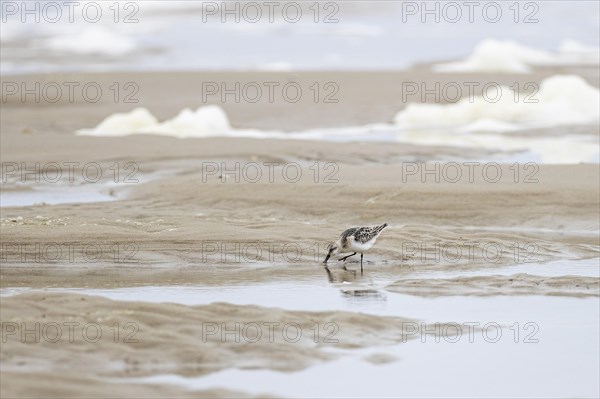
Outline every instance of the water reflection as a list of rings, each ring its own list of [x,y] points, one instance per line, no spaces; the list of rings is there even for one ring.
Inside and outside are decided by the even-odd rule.
[[[329,283],[337,283],[352,282],[356,281],[357,277],[357,272],[353,270],[343,269],[335,270],[335,273],[330,270],[326,265],[324,268],[326,272]],[[362,272],[361,275],[362,277]]]
[[[359,273],[355,270],[341,269],[334,269],[334,272],[326,266],[324,268],[329,283],[340,290],[342,297],[352,308],[354,305],[375,302],[384,302],[388,299],[385,294],[373,284],[370,280],[365,278],[363,272]]]

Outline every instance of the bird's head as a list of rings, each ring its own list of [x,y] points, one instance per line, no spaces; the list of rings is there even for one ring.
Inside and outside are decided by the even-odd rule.
[[[327,250],[328,252],[326,257],[324,261],[322,262],[326,264],[329,258],[338,254],[340,250],[340,243],[338,242],[332,242],[327,245]]]

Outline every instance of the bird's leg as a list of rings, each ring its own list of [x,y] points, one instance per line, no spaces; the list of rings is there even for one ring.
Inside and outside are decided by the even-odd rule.
[[[356,253],[355,251],[353,254],[349,255],[339,259],[339,261],[344,261],[344,263],[346,259],[357,254]]]
[[[364,254],[362,252],[361,254],[361,275],[363,272],[363,258]]]

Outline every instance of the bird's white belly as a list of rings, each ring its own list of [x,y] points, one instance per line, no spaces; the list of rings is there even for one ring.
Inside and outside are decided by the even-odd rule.
[[[349,242],[348,248],[350,252],[358,252],[360,253],[368,251],[374,244],[376,240],[372,240],[368,242],[364,243],[362,243],[352,240],[353,241]]]

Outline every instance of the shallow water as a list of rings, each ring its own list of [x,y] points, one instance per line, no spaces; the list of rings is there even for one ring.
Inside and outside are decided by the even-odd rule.
[[[11,191],[1,191],[0,198],[1,207],[12,207],[29,206],[39,204],[46,204],[50,205],[80,203],[87,203],[113,201],[118,199],[117,195],[113,195],[104,187],[88,185],[89,186],[68,186],[56,187],[48,185],[48,187],[36,188],[38,189]]]
[[[244,305],[255,305],[301,311],[345,311],[416,319],[421,331],[415,331],[413,339],[401,344],[357,350],[334,350],[342,355],[335,361],[316,365],[298,372],[288,373],[264,370],[229,369],[202,377],[188,378],[176,375],[160,375],[124,381],[178,385],[187,389],[225,388],[249,393],[291,397],[425,397],[439,396],[472,397],[482,396],[598,397],[597,375],[600,371],[598,360],[600,325],[600,303],[597,298],[578,298],[539,296],[445,297],[427,298],[382,291],[382,287],[391,282],[390,276],[374,273],[353,282],[330,283],[324,270],[322,276],[312,275],[304,279],[208,287],[195,285],[183,286],[149,286],[108,289],[48,289],[47,292],[65,291],[106,297],[115,300],[144,301],[158,303],[167,302],[195,305],[223,302]],[[466,272],[458,275],[505,274],[516,272],[537,272],[542,275],[597,275],[597,259],[519,265],[487,271]],[[435,322],[456,323],[462,330],[450,330],[445,337],[435,332]],[[391,361],[375,364],[366,360],[367,355],[391,355]],[[0,290],[0,295],[12,295],[31,290],[26,288]],[[425,277],[445,277],[452,273],[421,273]],[[334,278],[349,272],[331,268]],[[469,324],[483,330],[470,331]]]
[[[45,175],[39,171],[35,179],[44,179],[42,183],[33,181],[21,182],[16,179],[3,184],[0,190],[0,207],[16,207],[43,204],[51,205],[102,202],[119,200],[125,198],[136,185],[171,176],[179,171],[178,165],[172,168],[146,173],[136,173],[127,181],[116,181],[108,179],[103,179],[96,182],[77,180],[73,183],[69,183],[65,180],[54,183],[47,181]]]
[[[335,361],[315,366],[299,372],[287,373],[259,370],[241,370],[231,369],[200,378],[189,378],[173,375],[159,375],[138,380],[149,383],[163,383],[174,384],[191,389],[203,389],[221,387],[243,390],[255,394],[267,393],[289,397],[518,397],[530,396],[545,397],[598,397],[597,376],[598,364],[594,354],[597,353],[597,325],[574,328],[574,324],[580,322],[577,318],[563,319],[568,325],[557,325],[538,317],[537,322],[540,326],[538,343],[514,343],[513,336],[505,333],[498,343],[487,342],[476,333],[472,344],[466,336],[455,343],[442,342],[436,343],[430,335],[426,344],[416,339],[403,344],[374,350],[360,351]],[[363,358],[370,353],[382,352],[400,359],[394,362],[381,365],[368,363]]]
[[[217,302],[225,302],[243,305],[273,306],[273,299],[277,298],[276,307],[292,310],[321,311],[333,310],[356,311],[389,316],[401,316],[407,301],[412,301],[412,296],[399,294],[386,291],[385,287],[399,279],[433,278],[440,279],[494,275],[507,276],[522,273],[538,276],[549,277],[569,276],[600,277],[600,258],[552,261],[544,263],[525,263],[496,268],[472,270],[435,270],[407,272],[400,275],[386,271],[367,271],[362,275],[349,264],[349,271],[345,271],[336,265],[329,269],[313,270],[309,273],[277,275],[268,282],[237,280],[229,284],[219,285],[164,285],[158,286],[146,285],[131,287],[105,288],[45,288],[46,292],[75,292],[89,295],[102,296],[114,300],[160,303],[168,302],[189,305],[199,305]],[[0,296],[15,295],[33,290],[26,287],[0,289]],[[257,263],[256,268],[271,267]]]
[[[280,307],[297,310],[344,310],[416,318],[433,330],[435,321],[455,322],[463,328],[462,334],[453,336],[449,342],[442,337],[437,343],[435,334],[416,333],[418,338],[399,345],[347,352],[338,360],[293,373],[259,370],[230,369],[199,378],[187,378],[175,375],[160,375],[136,380],[140,382],[174,384],[190,389],[206,389],[224,387],[251,393],[291,397],[373,397],[490,396],[515,397],[528,395],[546,397],[562,396],[593,397],[598,396],[597,374],[600,370],[597,363],[600,306],[597,298],[587,299],[530,296],[522,297],[459,297],[430,299],[390,293],[357,298],[345,295],[332,287],[290,283],[273,286],[268,284],[251,287],[223,287],[210,290],[186,287],[179,292],[173,287],[152,287],[136,292],[140,295],[131,296],[122,291],[92,291],[115,299],[138,299],[190,303],[228,302]],[[498,342],[495,327],[470,335],[465,323],[477,323],[480,328],[489,323],[498,323],[502,328]],[[381,353],[398,358],[390,363],[373,364],[363,359],[368,355]]]

